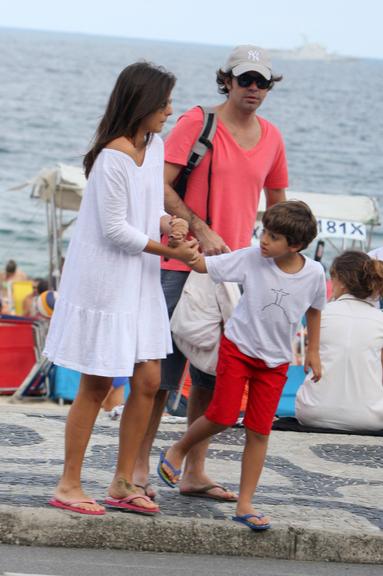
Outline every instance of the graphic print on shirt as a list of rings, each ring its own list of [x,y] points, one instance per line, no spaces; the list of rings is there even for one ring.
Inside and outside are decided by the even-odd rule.
[[[288,323],[290,323],[290,319],[288,315],[287,311],[282,304],[283,297],[291,295],[286,291],[282,288],[276,289],[271,288],[271,290],[274,294],[274,300],[262,308],[262,312],[267,312],[267,319],[271,320],[274,322],[284,322],[287,320]]]

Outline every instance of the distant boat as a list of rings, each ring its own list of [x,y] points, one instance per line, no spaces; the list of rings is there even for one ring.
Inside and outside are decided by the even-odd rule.
[[[270,50],[273,57],[277,59],[290,60],[307,60],[318,61],[351,60],[355,60],[352,57],[340,55],[336,53],[330,53],[323,44],[306,42],[297,48],[286,50]]]

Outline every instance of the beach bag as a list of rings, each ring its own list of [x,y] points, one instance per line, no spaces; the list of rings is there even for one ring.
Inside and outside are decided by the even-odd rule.
[[[215,375],[220,339],[223,332],[224,325],[231,315],[240,298],[240,291],[237,284],[228,282],[216,284],[211,279],[208,274],[202,274],[192,271],[184,285],[183,291],[171,318],[171,328],[174,341],[179,349],[195,367],[208,374]]]
[[[181,171],[174,184],[174,189],[183,201],[186,193],[187,182],[192,170],[199,165],[208,150],[213,151],[213,146],[212,142],[217,128],[217,113],[211,108],[200,107],[203,113],[203,125],[201,131],[190,152],[186,166]],[[209,209],[210,198],[211,164],[211,157],[210,159],[208,177],[208,188],[206,202],[206,221],[209,226],[211,223]]]

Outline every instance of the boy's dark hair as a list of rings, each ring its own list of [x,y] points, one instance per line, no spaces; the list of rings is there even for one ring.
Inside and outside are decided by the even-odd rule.
[[[226,72],[220,68],[216,73],[216,82],[218,86],[218,94],[228,95],[229,91],[226,84],[229,79],[230,81],[233,77],[232,71]],[[271,74],[270,84],[267,90],[270,91],[276,82],[280,82],[284,77],[281,75],[275,75]]]
[[[274,205],[265,211],[262,220],[264,228],[271,232],[285,236],[289,246],[297,245],[301,245],[300,250],[305,249],[314,239],[317,235],[317,222],[310,208],[305,202],[301,201],[289,200]]]
[[[348,250],[335,258],[330,269],[330,276],[338,279],[345,287],[350,294],[357,298],[362,299],[383,296],[383,263],[378,260],[371,259],[366,253],[354,250]]]

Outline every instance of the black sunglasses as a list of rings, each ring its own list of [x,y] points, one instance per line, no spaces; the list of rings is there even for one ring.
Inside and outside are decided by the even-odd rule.
[[[244,73],[236,77],[239,86],[243,88],[248,88],[254,81],[259,89],[266,89],[270,88],[271,82],[272,81],[268,80],[261,75],[257,73]]]

